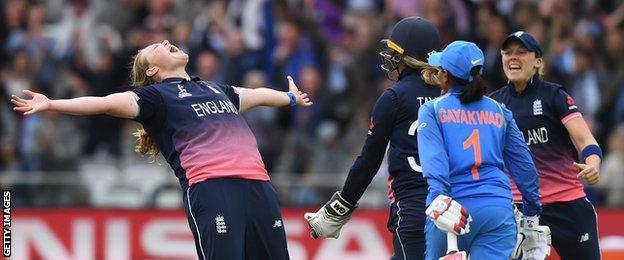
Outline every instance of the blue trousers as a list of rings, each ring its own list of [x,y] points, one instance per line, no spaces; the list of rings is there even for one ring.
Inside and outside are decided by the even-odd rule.
[[[283,226],[277,193],[270,182],[239,179],[210,179],[195,184],[184,192],[184,201],[190,227],[193,234],[199,259],[203,260],[210,259],[218,260],[223,259],[232,260],[263,259],[289,259],[287,248],[285,231]]]
[[[511,200],[498,199],[498,200],[485,202],[485,198],[469,199],[458,200],[459,203],[466,207],[473,220],[470,227],[470,232],[464,235],[458,236],[458,247],[460,251],[467,251],[471,259],[508,260],[515,246],[517,229],[513,214],[513,210]],[[447,245],[446,234],[436,227],[433,222],[428,219],[425,228],[426,245],[425,259],[432,260],[436,260],[446,254]]]
[[[394,251],[391,260],[422,260],[424,256],[425,239],[424,235],[425,215],[425,202],[426,196],[420,196],[416,195],[409,198],[402,199],[390,205],[390,216],[388,222],[388,229],[393,233],[393,245]]]

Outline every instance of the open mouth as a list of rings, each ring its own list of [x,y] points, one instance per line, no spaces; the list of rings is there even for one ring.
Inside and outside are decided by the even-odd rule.
[[[508,66],[508,70],[512,72],[517,71],[521,71],[521,66],[517,64],[511,64]]]
[[[170,45],[170,49],[168,50],[172,53],[175,53],[179,51],[179,49],[173,45]]]

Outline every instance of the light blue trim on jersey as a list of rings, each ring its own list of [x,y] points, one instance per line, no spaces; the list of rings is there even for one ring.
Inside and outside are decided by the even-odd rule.
[[[503,109],[500,103],[493,99],[487,96],[483,96],[486,98],[490,100],[496,104],[499,109],[500,112],[503,116],[503,123],[505,130],[507,127],[507,121],[505,117],[504,116],[505,114]]]
[[[440,124],[440,121],[438,113],[437,114],[438,108],[438,103],[442,100],[450,96],[450,92],[448,92],[448,93],[433,100],[433,105],[435,117],[438,124]]]

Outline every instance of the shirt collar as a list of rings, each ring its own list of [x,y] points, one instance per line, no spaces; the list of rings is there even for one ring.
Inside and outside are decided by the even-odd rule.
[[[515,89],[514,85],[510,82],[509,81],[508,85],[510,88],[510,93],[515,96],[517,96],[524,95],[533,91],[535,90],[537,85],[541,83],[541,79],[537,73],[533,75],[533,76],[527,84],[526,88],[521,92],[517,92]]]
[[[171,77],[163,80],[162,83],[178,83],[178,84],[188,80],[184,78],[180,77]],[[196,82],[201,80],[199,77],[195,76],[191,76],[191,81],[195,81]]]
[[[465,87],[466,86],[458,85],[454,85],[453,87],[452,85],[449,91],[449,93],[454,94],[458,94],[464,91]]]

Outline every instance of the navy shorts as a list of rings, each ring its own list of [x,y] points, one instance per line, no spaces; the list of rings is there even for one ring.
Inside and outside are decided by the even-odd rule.
[[[281,215],[277,193],[270,182],[240,179],[227,179],[210,179],[195,184],[185,191],[184,201],[189,224],[195,240],[196,248],[199,258],[203,260],[210,259],[289,259],[287,248],[286,237]]]
[[[601,259],[597,227],[597,218],[595,210],[592,205],[585,197],[575,200],[544,205],[540,220],[540,224],[549,226],[552,238],[552,244],[562,260],[571,259],[597,260]]]
[[[395,260],[424,259],[425,241],[425,237],[424,228],[426,220],[425,211],[425,195],[421,198],[412,198],[399,200],[390,205],[390,214],[387,227],[393,233],[393,244],[394,252],[390,259]]]

